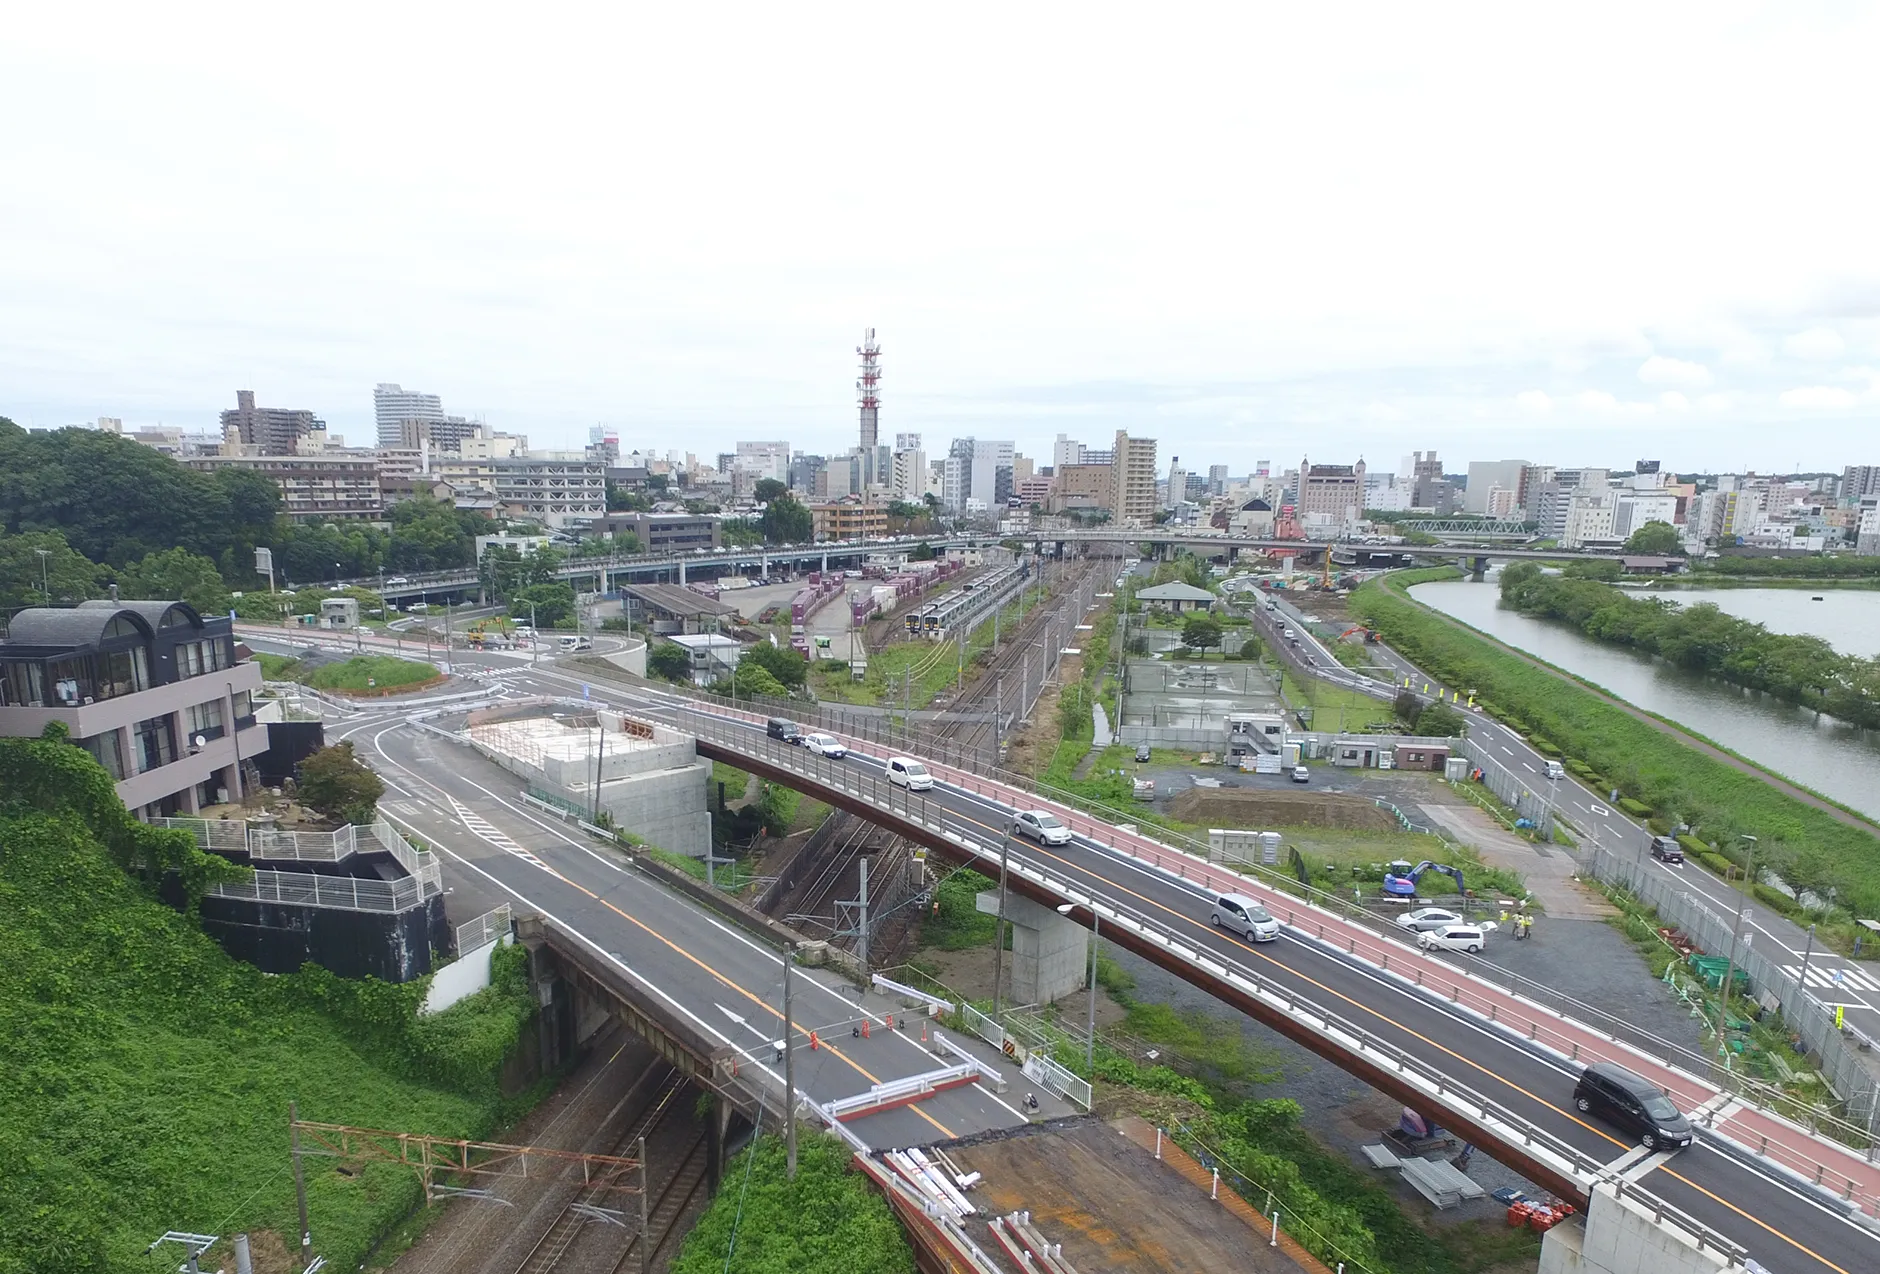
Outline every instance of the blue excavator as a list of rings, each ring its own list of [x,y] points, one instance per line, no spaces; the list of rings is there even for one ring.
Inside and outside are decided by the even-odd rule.
[[[1432,870],[1449,876],[1455,880],[1459,894],[1466,897],[1468,892],[1460,869],[1426,860],[1412,867],[1406,860],[1399,860],[1386,865],[1383,887],[1386,894],[1398,897],[1415,897],[1417,890],[1417,883],[1424,873]]]

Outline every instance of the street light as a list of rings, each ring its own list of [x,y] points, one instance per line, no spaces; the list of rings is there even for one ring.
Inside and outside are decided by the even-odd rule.
[[[48,561],[50,550],[41,548],[35,550],[40,559],[42,568],[42,593],[47,604],[51,601],[49,588]]]
[[[1092,918],[1091,952],[1088,978],[1087,1069],[1094,1080],[1094,1054],[1097,977],[1097,963],[1100,940],[1100,917],[1094,906],[1086,904]],[[1056,910],[1067,917],[1075,910],[1075,904],[1067,903],[1057,906]]]

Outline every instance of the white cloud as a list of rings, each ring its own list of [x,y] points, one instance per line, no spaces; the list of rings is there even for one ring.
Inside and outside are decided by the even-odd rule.
[[[1700,387],[1710,384],[1711,375],[1707,367],[1702,364],[1658,355],[1647,358],[1638,369],[1637,376],[1641,382],[1653,385],[1671,385],[1691,387]]]
[[[1574,403],[1583,410],[1601,413],[1610,413],[1617,410],[1619,405],[1614,395],[1604,391],[1587,390],[1575,395]]]
[[[1524,412],[1535,415],[1543,415],[1552,411],[1553,401],[1546,392],[1538,390],[1529,390],[1516,395],[1516,405]]]
[[[1792,389],[1782,393],[1779,400],[1782,406],[1807,409],[1835,409],[1853,406],[1856,397],[1847,389],[1825,386],[1811,386]]]
[[[1658,397],[1658,405],[1667,411],[1682,412],[1688,410],[1691,404],[1683,393],[1676,391],[1664,391]]]
[[[1790,356],[1811,361],[1824,361],[1840,357],[1845,349],[1845,342],[1838,332],[1831,328],[1818,326],[1791,335],[1784,343],[1784,350]]]
[[[1732,406],[1732,396],[1726,393],[1711,393],[1700,397],[1697,404],[1700,410],[1709,413],[1718,413],[1728,411]]]

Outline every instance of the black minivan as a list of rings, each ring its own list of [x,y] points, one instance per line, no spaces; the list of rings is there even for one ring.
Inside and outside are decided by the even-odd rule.
[[[802,735],[800,727],[791,720],[783,718],[771,718],[767,720],[766,733],[771,738],[791,743],[800,743]]]
[[[1585,1068],[1573,1095],[1578,1111],[1600,1115],[1611,1124],[1637,1135],[1648,1150],[1674,1150],[1688,1146],[1694,1138],[1692,1126],[1660,1088],[1630,1070],[1612,1063],[1596,1062]]]

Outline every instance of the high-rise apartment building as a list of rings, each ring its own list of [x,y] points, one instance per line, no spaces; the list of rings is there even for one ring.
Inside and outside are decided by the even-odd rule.
[[[1228,483],[1229,471],[1228,466],[1224,464],[1212,464],[1209,468],[1207,483],[1208,494],[1216,496],[1225,495]]]
[[[406,422],[441,422],[445,420],[440,396],[405,390],[398,383],[380,383],[374,387],[373,398],[378,447],[389,449],[408,448],[413,445],[409,440],[410,434],[402,428]]]
[[[1167,482],[1163,507],[1173,510],[1185,501],[1187,489],[1188,471],[1181,463],[1180,458],[1172,457]]]
[[[1841,503],[1858,506],[1866,497],[1880,495],[1880,465],[1850,465],[1845,467],[1840,485],[1839,498]]]
[[[928,478],[928,463],[925,451],[920,446],[921,439],[919,434],[900,434],[897,439],[898,444],[912,443],[911,447],[899,444],[892,457],[891,492],[896,499],[912,503],[921,503],[926,490]]]
[[[268,455],[289,455],[294,453],[298,441],[307,434],[326,430],[326,423],[307,410],[256,407],[253,390],[237,390],[237,409],[223,411],[220,416],[224,437]]]
[[[1112,466],[1112,517],[1118,525],[1148,526],[1153,524],[1156,511],[1156,439],[1132,438],[1124,431],[1118,431],[1115,436]]]

